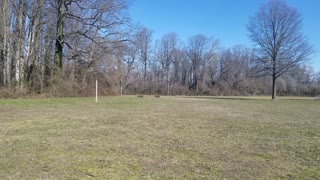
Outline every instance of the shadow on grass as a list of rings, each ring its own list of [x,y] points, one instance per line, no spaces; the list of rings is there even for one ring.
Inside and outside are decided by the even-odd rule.
[[[242,97],[226,96],[192,96],[190,97],[186,97],[184,98],[189,98],[204,99],[212,99],[227,100],[270,100],[266,98],[261,99],[263,98],[247,97]]]
[[[191,96],[187,97],[181,97],[184,98],[188,98],[205,99],[210,99],[227,100],[251,100],[258,101],[256,100],[267,101],[273,101],[271,98],[272,97],[262,97],[256,96],[258,97],[250,96]],[[295,100],[293,101],[300,100],[313,100],[312,98],[304,97],[278,97],[275,101],[290,100]]]

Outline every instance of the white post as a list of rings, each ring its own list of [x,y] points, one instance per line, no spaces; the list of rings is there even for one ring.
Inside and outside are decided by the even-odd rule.
[[[98,100],[98,80],[96,80],[96,103]]]

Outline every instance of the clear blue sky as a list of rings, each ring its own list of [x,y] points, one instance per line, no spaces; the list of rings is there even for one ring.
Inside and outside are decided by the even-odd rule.
[[[252,45],[247,36],[248,33],[246,27],[249,17],[255,15],[262,3],[266,3],[268,0],[133,0],[129,10],[130,15],[133,21],[154,31],[153,39],[160,39],[164,34],[172,32],[177,33],[181,40],[185,41],[193,35],[202,34],[219,39],[222,46],[225,47],[230,47],[241,44],[251,47]],[[288,4],[293,7],[297,8],[302,15],[304,32],[316,51],[308,65],[312,66],[316,71],[320,71],[320,0],[287,0]]]

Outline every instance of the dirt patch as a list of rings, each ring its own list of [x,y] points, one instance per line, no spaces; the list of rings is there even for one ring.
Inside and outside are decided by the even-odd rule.
[[[11,109],[7,108],[0,107],[0,113],[5,112],[11,111]]]

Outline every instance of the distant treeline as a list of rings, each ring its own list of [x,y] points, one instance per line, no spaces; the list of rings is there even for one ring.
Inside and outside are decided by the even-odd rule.
[[[43,94],[53,96],[90,96],[95,94],[95,80],[99,80],[99,94],[104,95],[138,94],[179,95],[269,95],[273,92],[271,88],[272,78],[263,73],[257,50],[240,45],[228,48],[222,48],[218,39],[199,34],[189,38],[186,42],[179,40],[179,36],[174,33],[168,33],[160,39],[154,40],[152,31],[147,28],[134,24],[128,16],[128,2],[124,0],[92,0],[88,1],[66,0],[2,0],[0,6],[0,96],[15,96]],[[309,66],[302,64],[297,64],[284,73],[277,81],[277,92],[281,95],[315,96],[320,94],[320,72],[316,72]]]

